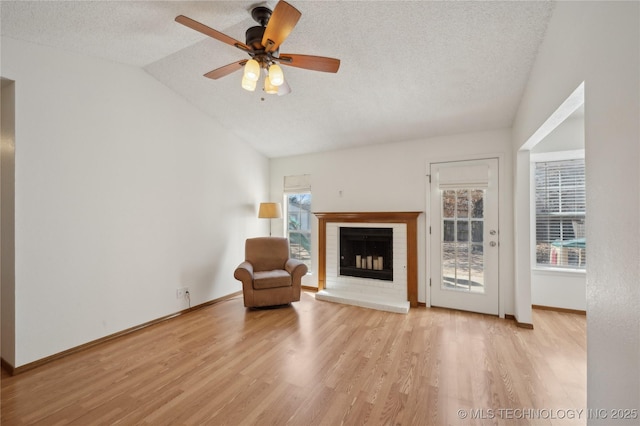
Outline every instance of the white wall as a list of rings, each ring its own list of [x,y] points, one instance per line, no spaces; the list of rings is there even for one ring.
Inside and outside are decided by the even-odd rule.
[[[586,278],[585,273],[576,271],[562,271],[546,269],[533,269],[531,279],[531,303],[535,305],[575,310],[582,311],[586,311]]]
[[[584,128],[585,124],[583,115],[573,115],[568,118],[557,126],[554,130],[531,149],[532,154],[567,151],[584,150]]]
[[[175,299],[177,287],[189,286],[192,306],[241,290],[232,273],[244,256],[244,238],[266,233],[267,226],[257,220],[257,205],[268,193],[268,160],[231,135],[225,129],[140,69],[2,38],[2,76],[15,80],[16,111],[15,262],[16,367],[125,329],[187,308],[187,301]]]
[[[585,81],[585,153],[587,176],[587,239],[589,246],[587,271],[587,403],[589,408],[640,408],[640,297],[640,166],[640,78],[640,2],[558,2],[528,83],[514,127],[514,150],[518,150],[527,139],[581,82]],[[610,418],[602,420],[589,419],[589,424],[611,424],[616,422]],[[637,425],[637,419],[626,422]]]
[[[532,324],[531,299],[531,273],[532,261],[531,226],[530,222],[532,193],[531,188],[531,174],[530,151],[517,151],[515,155],[514,186],[515,190],[514,197],[514,251],[515,255],[514,264],[514,315],[520,323]]]
[[[312,210],[316,212],[379,211],[425,211],[427,202],[427,164],[431,161],[470,158],[481,155],[505,154],[503,167],[505,171],[501,202],[501,221],[504,238],[501,252],[504,257],[500,264],[501,296],[506,313],[513,313],[513,248],[511,239],[512,233],[512,170],[510,141],[511,137],[509,129],[432,138],[423,140],[391,143],[344,150],[275,159],[271,159],[271,198],[275,200],[281,199],[284,175],[311,174]],[[426,217],[423,213],[418,220],[418,300],[426,303]],[[317,264],[317,219],[312,226],[312,243],[314,248],[312,270]],[[282,224],[274,222],[274,234],[282,235]],[[311,275],[305,284],[317,286],[317,276]]]

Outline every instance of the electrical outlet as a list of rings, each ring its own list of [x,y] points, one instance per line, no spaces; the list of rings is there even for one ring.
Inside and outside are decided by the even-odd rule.
[[[176,288],[176,298],[179,299],[184,299],[187,297],[187,293],[189,293],[189,288],[187,287]]]

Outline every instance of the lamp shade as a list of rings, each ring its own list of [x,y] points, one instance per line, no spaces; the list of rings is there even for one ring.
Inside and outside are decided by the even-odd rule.
[[[244,70],[244,77],[249,80],[254,81],[258,81],[260,74],[260,64],[254,59],[249,59],[245,65]]]
[[[275,86],[271,84],[269,76],[266,76],[265,80],[264,81],[264,89],[266,93],[271,94],[277,94],[278,92],[278,87]]]
[[[273,86],[279,86],[283,84],[284,80],[283,72],[280,66],[276,64],[274,64],[269,67],[268,74],[270,81]]]
[[[257,82],[252,80],[250,80],[245,77],[243,77],[242,80],[242,88],[248,91],[254,91],[256,87]]]
[[[266,218],[270,219],[275,218],[282,218],[282,211],[280,203],[264,202],[266,203],[260,203],[258,218]]]

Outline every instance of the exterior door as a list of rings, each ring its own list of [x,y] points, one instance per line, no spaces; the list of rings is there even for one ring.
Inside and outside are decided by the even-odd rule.
[[[499,314],[499,286],[498,173],[498,159],[491,159],[431,164],[431,200],[430,289],[431,305],[495,315]]]

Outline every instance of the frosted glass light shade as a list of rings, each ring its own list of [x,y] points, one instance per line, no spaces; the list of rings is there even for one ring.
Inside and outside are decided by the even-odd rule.
[[[242,82],[242,88],[248,91],[255,91],[255,90],[257,83],[256,81],[250,80],[245,77],[243,77]]]
[[[245,65],[244,70],[244,78],[253,81],[258,81],[260,74],[260,66],[258,62],[253,59],[249,59]]]
[[[278,92],[278,87],[272,84],[271,83],[269,76],[268,75],[265,79],[264,84],[264,89],[266,93],[271,94],[277,94]]]
[[[268,219],[277,218],[282,218],[282,211],[280,203],[264,202],[266,203],[260,203],[258,218],[270,218]]]
[[[284,80],[283,72],[280,66],[276,64],[274,64],[269,67],[269,74],[268,74],[271,84],[277,87],[283,84]]]

